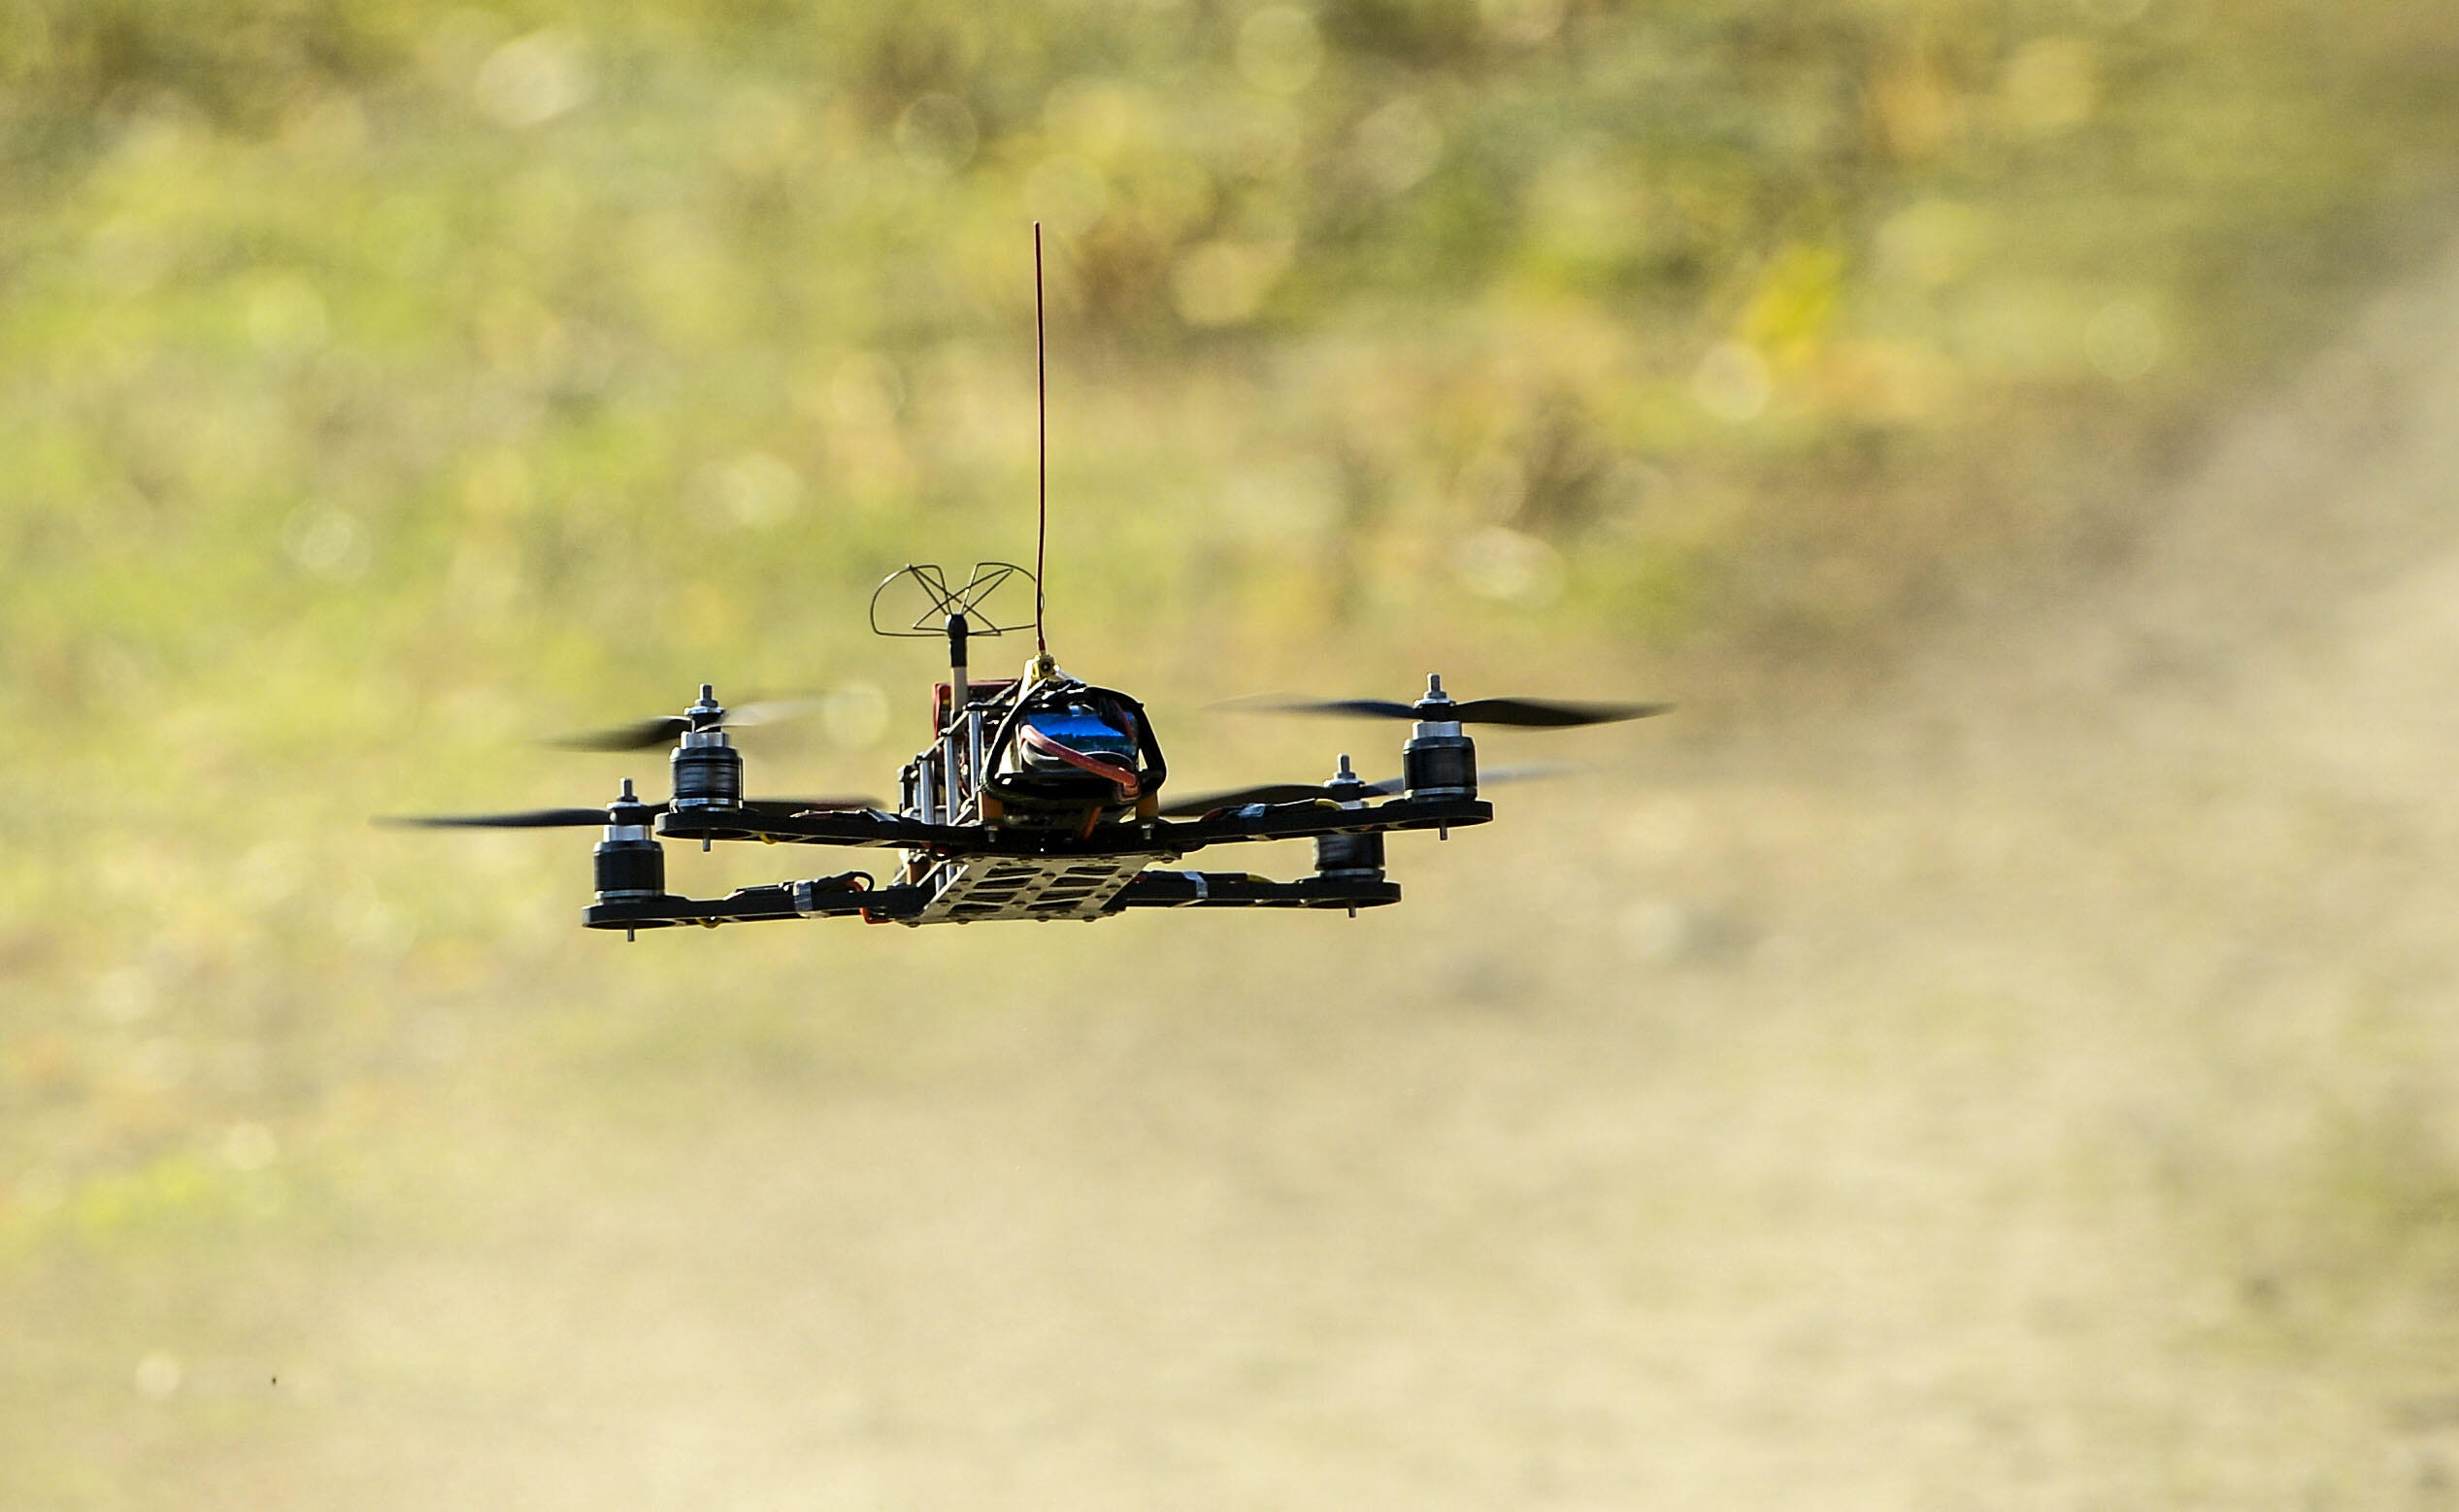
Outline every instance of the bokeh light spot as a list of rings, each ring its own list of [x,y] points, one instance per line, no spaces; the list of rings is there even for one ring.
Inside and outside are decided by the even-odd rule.
[[[495,49],[478,69],[472,87],[481,109],[499,122],[516,128],[536,127],[570,112],[589,99],[593,83],[577,36],[559,29],[548,29],[521,36]]]
[[[2142,304],[2131,300],[2117,300],[2105,305],[2090,318],[2084,333],[2085,356],[2100,373],[2114,381],[2129,382],[2146,376],[2159,362],[2163,346],[2158,321]]]
[[[1495,525],[1463,538],[1453,555],[1454,574],[1464,588],[1479,596],[1528,607],[1541,607],[1560,597],[1567,572],[1561,553],[1543,539]]]
[[[368,532],[351,513],[328,505],[307,506],[292,514],[283,529],[282,542],[285,552],[300,569],[316,576],[344,581],[360,576],[368,567],[372,551]]]
[[[954,173],[972,160],[980,144],[980,132],[971,110],[960,100],[945,93],[931,93],[914,100],[899,115],[893,134],[898,151],[909,165],[925,174],[940,176]]]
[[[1293,94],[1313,81],[1323,62],[1323,44],[1314,19],[1308,12],[1293,6],[1269,6],[1250,15],[1239,29],[1237,59],[1241,74],[1254,88],[1276,94]]]
[[[2002,103],[2009,121],[2017,131],[2039,135],[2060,132],[2080,124],[2091,115],[2097,92],[2092,51],[2089,44],[2076,38],[2050,37],[2026,45],[2010,63],[2002,86]]]
[[[1200,328],[1240,324],[1252,318],[1288,265],[1289,250],[1285,243],[1252,244],[1217,239],[1198,245],[1181,257],[1173,272],[1172,288],[1175,306],[1187,322]]]
[[[274,355],[296,354],[322,346],[328,335],[328,320],[325,303],[316,290],[302,279],[286,276],[267,282],[250,291],[246,308],[246,323],[250,342],[261,350]]]
[[[1979,216],[1967,206],[1935,196],[1917,202],[1886,218],[1874,237],[1879,273],[1891,280],[1928,289],[1945,285],[1964,276],[1971,269],[1983,234]]]
[[[1772,384],[1766,362],[1756,351],[1741,342],[1727,342],[1710,349],[1695,371],[1691,387],[1698,404],[1711,416],[1738,424],[1757,418],[1771,398]]]
[[[279,1152],[278,1139],[264,1124],[249,1121],[233,1125],[225,1134],[220,1145],[221,1157],[233,1169],[246,1172],[261,1170],[272,1164]]]
[[[140,1359],[134,1372],[134,1387],[140,1395],[150,1400],[164,1400],[176,1394],[183,1383],[184,1372],[183,1364],[178,1356],[165,1352],[152,1352]]]
[[[782,458],[764,450],[748,450],[703,471],[699,482],[701,491],[727,522],[747,529],[763,530],[783,524],[800,510],[805,485],[800,472]]]
[[[1444,146],[1443,132],[1425,104],[1412,97],[1402,97],[1381,107],[1362,120],[1355,134],[1355,152],[1360,171],[1371,186],[1385,194],[1400,194],[1421,182],[1439,163]]]

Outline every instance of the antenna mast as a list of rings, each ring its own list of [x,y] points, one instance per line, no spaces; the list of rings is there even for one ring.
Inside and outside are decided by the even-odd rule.
[[[1035,624],[1038,657],[1047,660],[1047,642],[1044,630],[1044,601],[1043,578],[1047,534],[1047,354],[1044,314],[1042,224],[1038,221],[1034,225],[1037,387],[1037,539],[1035,579]]]

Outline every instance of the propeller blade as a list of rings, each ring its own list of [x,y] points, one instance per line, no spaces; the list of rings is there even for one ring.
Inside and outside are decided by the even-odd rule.
[[[811,716],[823,710],[831,701],[828,697],[798,697],[787,699],[754,702],[730,709],[722,723],[728,728],[745,728],[781,723]]]
[[[670,744],[692,727],[688,716],[671,715],[556,739],[549,743],[565,748],[593,751],[633,751]],[[773,725],[811,716],[823,710],[831,700],[821,696],[799,697],[752,702],[726,710],[715,728],[735,729]]]
[[[1582,772],[1590,769],[1582,765],[1568,763],[1542,763],[1480,770],[1478,775],[1478,785],[1480,789],[1489,786],[1546,779]],[[1406,791],[1406,777],[1396,776],[1376,783],[1363,785],[1362,792],[1374,796],[1398,796]]]
[[[556,808],[491,814],[380,817],[375,823],[391,827],[532,829],[604,826],[610,822],[607,808]],[[665,810],[667,804],[639,805],[651,814]]]
[[[1194,817],[1219,809],[1241,807],[1254,804],[1281,804],[1339,798],[1340,794],[1327,784],[1279,783],[1209,793],[1176,803],[1158,810],[1162,817]],[[1545,763],[1489,770],[1479,773],[1479,787],[1550,778],[1587,771],[1578,764]],[[1359,784],[1348,797],[1393,797],[1406,791],[1405,778],[1397,776],[1377,782]]]
[[[610,823],[609,809],[572,807],[491,814],[393,816],[381,817],[374,822],[387,827],[520,829],[594,827]],[[857,810],[878,807],[876,800],[860,797],[787,797],[744,799],[738,806],[742,811],[781,815],[818,811]],[[671,805],[665,802],[636,805],[645,816],[666,812]]]
[[[689,721],[681,716],[670,715],[608,729],[559,738],[549,743],[569,749],[592,751],[630,751],[648,749],[670,743],[690,728]]]
[[[1505,698],[1470,700],[1458,705],[1455,717],[1459,722],[1530,728],[1566,728],[1637,719],[1663,714],[1675,707],[1667,703],[1592,703]]]
[[[1332,796],[1323,785],[1305,783],[1277,783],[1199,795],[1163,807],[1158,810],[1163,817],[1191,817],[1222,808],[1242,807],[1256,804],[1279,804],[1304,802]]]
[[[1316,701],[1267,697],[1228,701],[1215,707],[1252,711],[1342,715],[1397,719],[1413,719],[1417,717],[1412,705],[1377,700]]]
[[[877,809],[880,805],[878,800],[867,797],[833,797],[790,798],[748,798],[741,801],[739,806],[746,811],[772,814],[792,815],[807,812]]]
[[[1539,763],[1519,766],[1481,770],[1477,778],[1480,789],[1489,786],[1538,780],[1545,780],[1585,772],[1591,769],[1581,764],[1570,763]]]
[[[1447,717],[1459,723],[1534,728],[1568,728],[1642,718],[1668,712],[1674,706],[1667,703],[1604,703],[1488,697],[1455,704]],[[1365,717],[1413,721],[1429,717],[1415,705],[1380,700],[1331,700],[1256,699],[1233,701],[1216,707],[1246,710]]]

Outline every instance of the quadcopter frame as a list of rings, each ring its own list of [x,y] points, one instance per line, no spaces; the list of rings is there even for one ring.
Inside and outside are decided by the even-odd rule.
[[[823,845],[902,851],[898,880],[884,887],[864,871],[739,890],[723,900],[691,900],[663,892],[661,864],[653,886],[602,887],[583,918],[593,928],[625,930],[779,918],[859,915],[874,922],[960,923],[1008,919],[1094,919],[1140,906],[1250,906],[1356,909],[1398,903],[1401,889],[1384,879],[1382,836],[1391,831],[1462,828],[1490,821],[1493,809],[1476,798],[1474,745],[1436,708],[1407,748],[1412,790],[1383,803],[1348,770],[1294,802],[1237,802],[1185,821],[1165,818],[1130,785],[1122,803],[1068,805],[1068,826],[1019,825],[1000,808],[998,767],[1028,709],[1047,699],[1100,700],[1136,730],[1142,770],[1119,773],[1159,786],[1168,771],[1139,704],[1065,675],[1043,652],[1018,681],[969,682],[968,639],[1023,628],[999,624],[982,607],[1005,582],[1036,575],[1012,563],[982,562],[958,585],[936,564],[908,564],[875,588],[869,613],[875,634],[948,640],[951,676],[933,699],[933,740],[904,769],[900,810],[830,807],[797,812],[697,796],[648,822],[649,813],[611,814],[602,860],[653,850],[658,838]],[[1183,871],[1172,864],[1211,844],[1314,838],[1316,874],[1281,883],[1241,872]],[[920,587],[926,607],[908,623],[881,620],[881,600],[901,580]]]
[[[1258,907],[1356,909],[1399,903],[1402,890],[1382,876],[1380,837],[1388,832],[1473,827],[1492,820],[1492,805],[1475,798],[1396,798],[1372,805],[1338,803],[1331,796],[1313,802],[1248,805],[1185,821],[1147,819],[1131,827],[1132,838],[1013,832],[985,825],[930,823],[879,810],[817,810],[792,815],[702,808],[660,815],[654,829],[661,838],[901,849],[925,861],[924,879],[880,887],[861,871],[739,890],[719,901],[670,896],[598,901],[583,915],[589,928],[625,930],[776,919],[859,915],[873,922],[965,922],[995,917],[1097,918],[1138,907]],[[1180,871],[1169,865],[1211,844],[1316,838],[1317,873],[1279,882],[1246,873]],[[1022,902],[1007,896],[947,902],[968,873],[1022,893],[1040,883],[1041,895]]]

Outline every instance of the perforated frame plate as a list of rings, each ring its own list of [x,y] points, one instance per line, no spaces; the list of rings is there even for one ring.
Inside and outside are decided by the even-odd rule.
[[[1101,857],[984,856],[945,863],[929,882],[938,890],[908,924],[1029,919],[1089,919],[1103,916],[1120,890],[1149,865],[1174,858],[1147,855]]]

